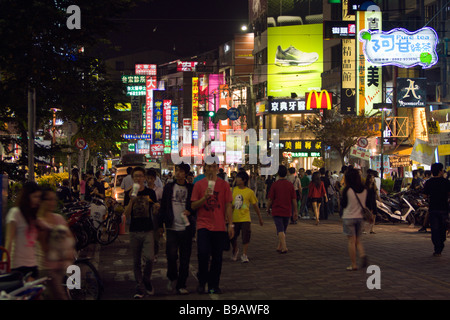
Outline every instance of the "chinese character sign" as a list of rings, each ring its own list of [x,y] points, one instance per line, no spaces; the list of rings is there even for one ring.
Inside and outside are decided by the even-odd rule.
[[[155,64],[136,64],[135,67],[135,74],[138,75],[145,75],[156,76],[157,74],[157,65]]]
[[[153,115],[153,126],[154,124],[153,133],[153,140],[154,144],[163,144],[163,101],[161,100],[155,100],[154,102]]]
[[[164,142],[168,147],[170,146],[171,134],[171,119],[172,101],[170,100],[163,100],[163,126],[164,138]]]
[[[429,27],[425,27],[416,31],[412,32],[402,28],[396,28],[387,32],[374,31],[370,30],[361,30],[359,33],[359,41],[363,43],[364,47],[364,55],[371,63],[378,66],[389,65],[394,65],[404,68],[408,68],[416,66],[420,66],[423,68],[429,68],[437,63],[438,59],[436,48],[438,41],[438,37],[434,29]]]
[[[199,85],[198,81],[199,81],[198,77],[193,77],[192,80],[192,136],[193,139],[198,139],[198,112],[199,104],[198,99]]]
[[[172,152],[177,152],[179,151],[178,144],[178,125],[179,121],[178,114],[178,107],[176,106],[172,106],[171,119],[171,146]]]
[[[153,104],[153,90],[147,90],[146,98],[145,111],[145,123],[146,133],[151,135],[153,126],[152,122],[153,118],[152,112]]]

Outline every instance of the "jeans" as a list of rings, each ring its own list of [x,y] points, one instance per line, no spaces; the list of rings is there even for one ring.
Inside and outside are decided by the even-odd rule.
[[[308,201],[308,194],[302,194],[301,202],[300,211],[299,215],[302,216],[309,216],[307,203]]]
[[[151,283],[151,275],[153,266],[154,254],[154,235],[152,230],[147,232],[129,232],[130,242],[130,248],[132,253],[133,259],[133,270],[135,278],[137,285],[137,289],[145,289],[145,285]],[[142,271],[142,260],[144,260],[144,268]]]
[[[226,241],[229,241],[227,232],[215,231],[211,231],[204,228],[198,230],[197,235],[198,259],[198,279],[200,286],[204,286],[208,283],[208,289],[215,289],[219,287],[220,278],[222,266],[222,257]]]
[[[181,231],[167,230],[166,252],[167,258],[167,277],[172,281],[177,280],[176,289],[186,288],[186,281],[188,277],[189,271],[189,267],[190,259],[192,248],[192,231]],[[177,268],[178,252],[179,254],[179,268]]]
[[[448,211],[429,211],[429,220],[431,229],[431,233],[432,242],[434,246],[434,253],[440,254],[444,247],[444,243],[446,239],[446,235],[448,218]]]

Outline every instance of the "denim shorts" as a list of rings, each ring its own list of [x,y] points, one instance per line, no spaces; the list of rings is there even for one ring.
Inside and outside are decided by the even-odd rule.
[[[361,218],[350,218],[348,219],[342,219],[343,221],[343,233],[348,236],[355,236],[359,237],[362,233],[362,229],[364,220]]]
[[[277,234],[281,232],[282,232],[286,233],[286,231],[290,221],[290,217],[274,216],[273,218],[274,220],[277,232]]]

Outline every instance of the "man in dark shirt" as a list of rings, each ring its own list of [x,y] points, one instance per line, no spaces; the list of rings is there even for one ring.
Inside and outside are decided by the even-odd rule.
[[[144,297],[146,291],[148,295],[153,295],[154,291],[151,282],[151,275],[153,266],[154,254],[154,230],[152,214],[156,214],[159,207],[156,197],[155,191],[145,186],[146,177],[145,176],[145,169],[141,167],[135,167],[132,173],[133,181],[140,186],[134,195],[133,188],[128,191],[130,200],[125,210],[125,215],[130,217],[129,238],[130,236],[130,247],[133,257],[133,269],[136,282],[137,282],[136,291],[134,298],[139,299]],[[141,262],[143,258],[145,264],[142,271]]]
[[[434,256],[441,256],[441,253],[444,247],[444,243],[446,239],[446,235],[448,218],[449,209],[450,181],[443,177],[444,170],[443,169],[443,164],[439,163],[434,163],[431,167],[432,177],[425,183],[424,194],[428,196],[429,200],[429,218],[432,236],[432,240],[434,247]]]
[[[96,197],[101,198],[103,201],[105,198],[105,190],[103,178],[101,171],[97,171],[95,174],[95,179],[94,184],[93,186],[94,190],[92,195]]]

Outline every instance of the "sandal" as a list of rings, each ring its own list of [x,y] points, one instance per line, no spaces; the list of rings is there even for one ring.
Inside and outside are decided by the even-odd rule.
[[[355,267],[355,268],[351,266],[350,266],[345,269],[348,271],[355,271],[359,269]]]

